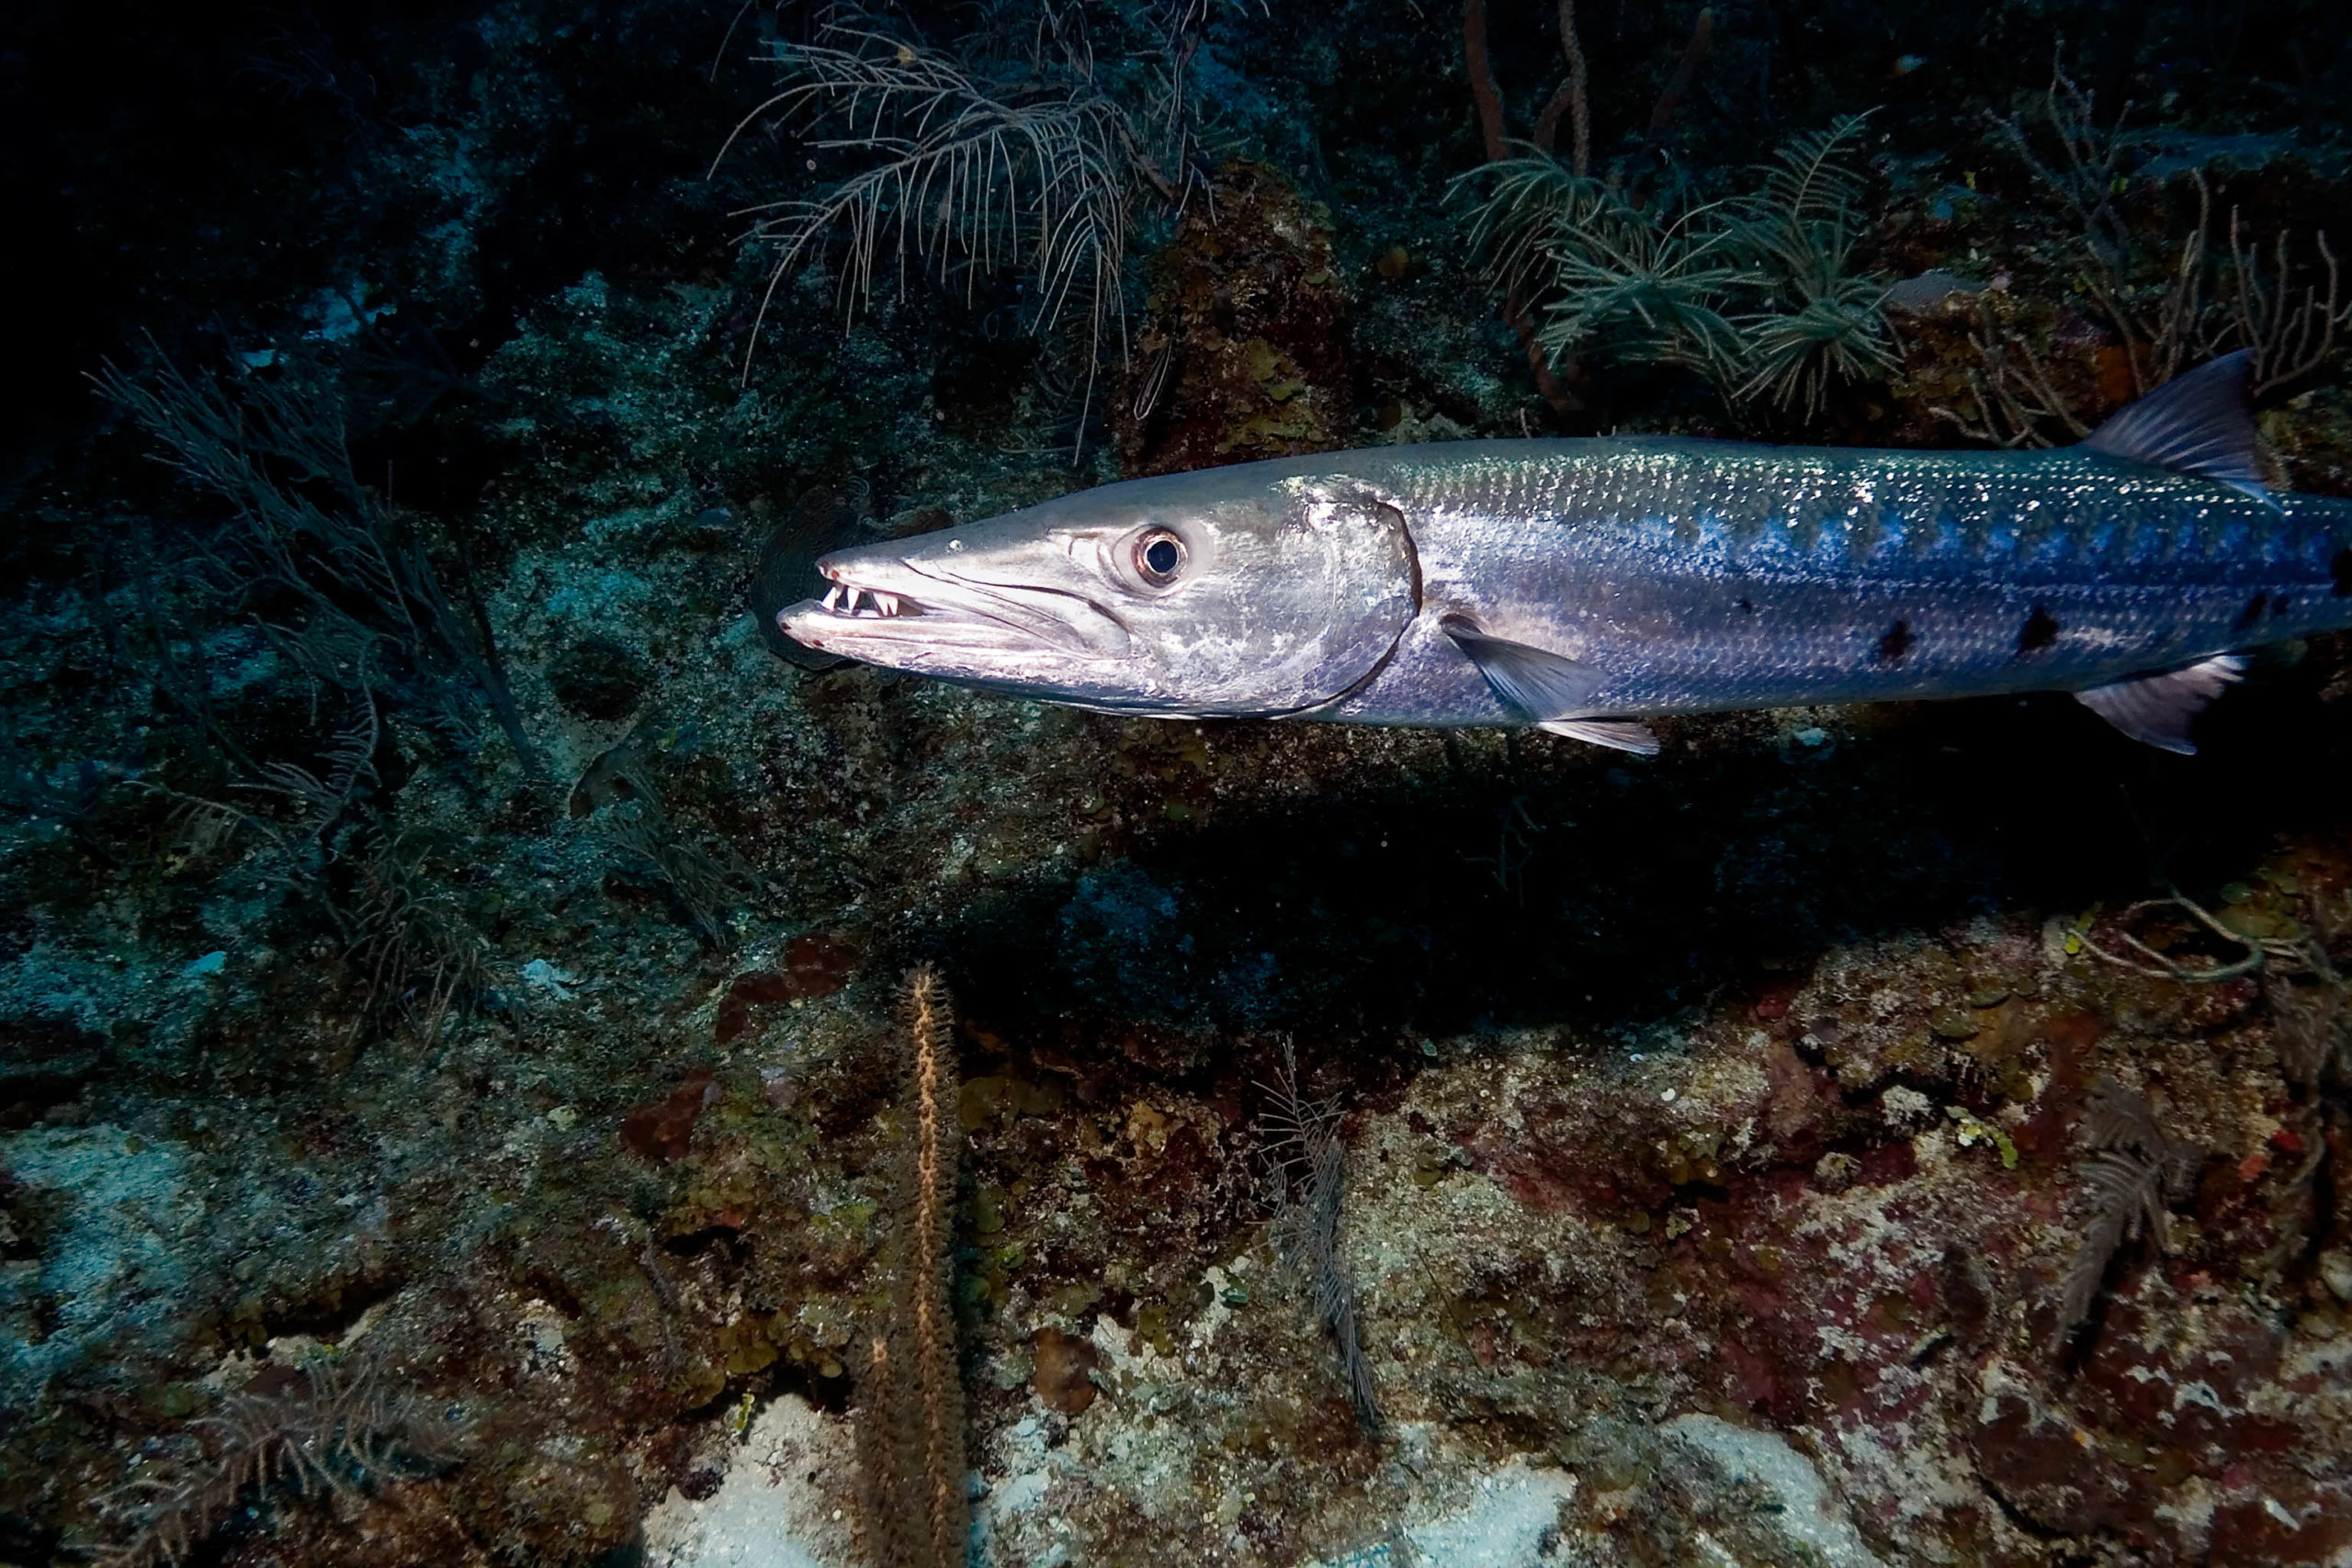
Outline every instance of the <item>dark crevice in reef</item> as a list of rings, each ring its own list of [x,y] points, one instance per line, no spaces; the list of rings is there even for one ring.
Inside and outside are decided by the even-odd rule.
[[[1368,1037],[1522,1024],[1639,1024],[1694,1004],[1772,964],[1803,968],[1824,943],[1946,922],[1991,907],[2077,908],[2139,897],[2154,872],[2188,882],[2234,863],[2278,833],[2330,820],[2339,737],[2293,717],[2309,697],[2290,680],[2216,713],[2208,755],[2180,766],[2150,761],[2063,698],[1997,700],[1905,713],[1815,754],[1802,747],[1630,764],[1587,761],[1560,775],[1481,779],[1370,797],[1340,792],[1265,814],[1228,813],[1203,830],[1139,847],[1130,859],[1080,878],[980,900],[925,938],[977,1012],[1005,1021],[1069,1008],[1184,1024],[1346,1031]]]

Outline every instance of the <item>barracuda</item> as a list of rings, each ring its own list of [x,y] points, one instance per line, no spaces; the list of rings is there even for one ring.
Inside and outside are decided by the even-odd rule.
[[[1168,716],[1250,716],[1410,726],[1532,726],[1632,751],[1655,751],[1650,716],[1829,703],[2067,691],[2130,736],[2178,752],[2194,750],[2189,721],[2241,671],[2244,649],[2352,625],[2352,502],[2265,491],[2246,389],[2246,355],[2236,354],[2172,381],[2072,448],[2032,453],[1809,448],[1659,437],[1471,441],[1328,453],[1111,484],[970,525],[823,557],[831,591],[777,614],[787,635],[824,650],[978,687],[1092,709]]]

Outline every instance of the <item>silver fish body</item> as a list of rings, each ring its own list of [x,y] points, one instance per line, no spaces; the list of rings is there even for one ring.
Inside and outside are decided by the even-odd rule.
[[[2262,491],[2239,355],[2177,380],[2073,449],[1990,453],[1813,448],[1668,438],[1480,440],[1321,454],[1107,485],[968,526],[824,558],[835,592],[778,616],[786,633],[825,649],[972,684],[1111,711],[1181,716],[1251,715],[1418,726],[1534,725],[1638,751],[1656,748],[1637,720],[1654,715],[2046,690],[2072,692],[2131,735],[2187,751],[2188,718],[2237,673],[2233,650],[2352,625],[2352,502]]]
[[[1601,673],[1589,713],[1630,716],[2089,687],[2242,648],[2352,625],[2342,553],[2352,545],[2352,505],[2305,496],[2255,497],[2228,485],[2079,450],[1954,453],[1783,447],[1685,440],[1488,441],[1395,449],[1374,471],[1411,522],[1427,604],[1468,615],[1492,635],[1557,650]],[[1503,724],[1513,715],[1441,628],[1443,614],[1423,616],[1387,669],[1329,716],[1383,724]]]

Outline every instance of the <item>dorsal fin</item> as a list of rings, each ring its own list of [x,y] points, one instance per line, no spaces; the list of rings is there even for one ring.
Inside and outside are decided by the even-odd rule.
[[[2084,447],[2124,459],[2156,466],[2227,483],[2258,496],[2265,491],[2249,391],[2253,353],[2241,349],[2177,377],[2115,413],[2081,444]]]

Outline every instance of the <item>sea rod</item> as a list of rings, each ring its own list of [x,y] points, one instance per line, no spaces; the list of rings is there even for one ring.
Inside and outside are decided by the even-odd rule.
[[[1841,703],[2065,691],[2132,738],[2188,753],[2193,716],[2241,674],[2249,648],[2352,626],[2352,502],[2267,488],[2241,352],[2212,361],[2127,406],[2076,446],[2034,452],[1846,449],[1661,437],[1473,440],[1329,452],[1107,484],[974,524],[823,556],[827,594],[778,611],[779,629],[811,647],[925,676],[1091,710],[1164,716],[1245,716],[1406,726],[1528,726],[1634,752],[1655,752],[1651,716]]]

